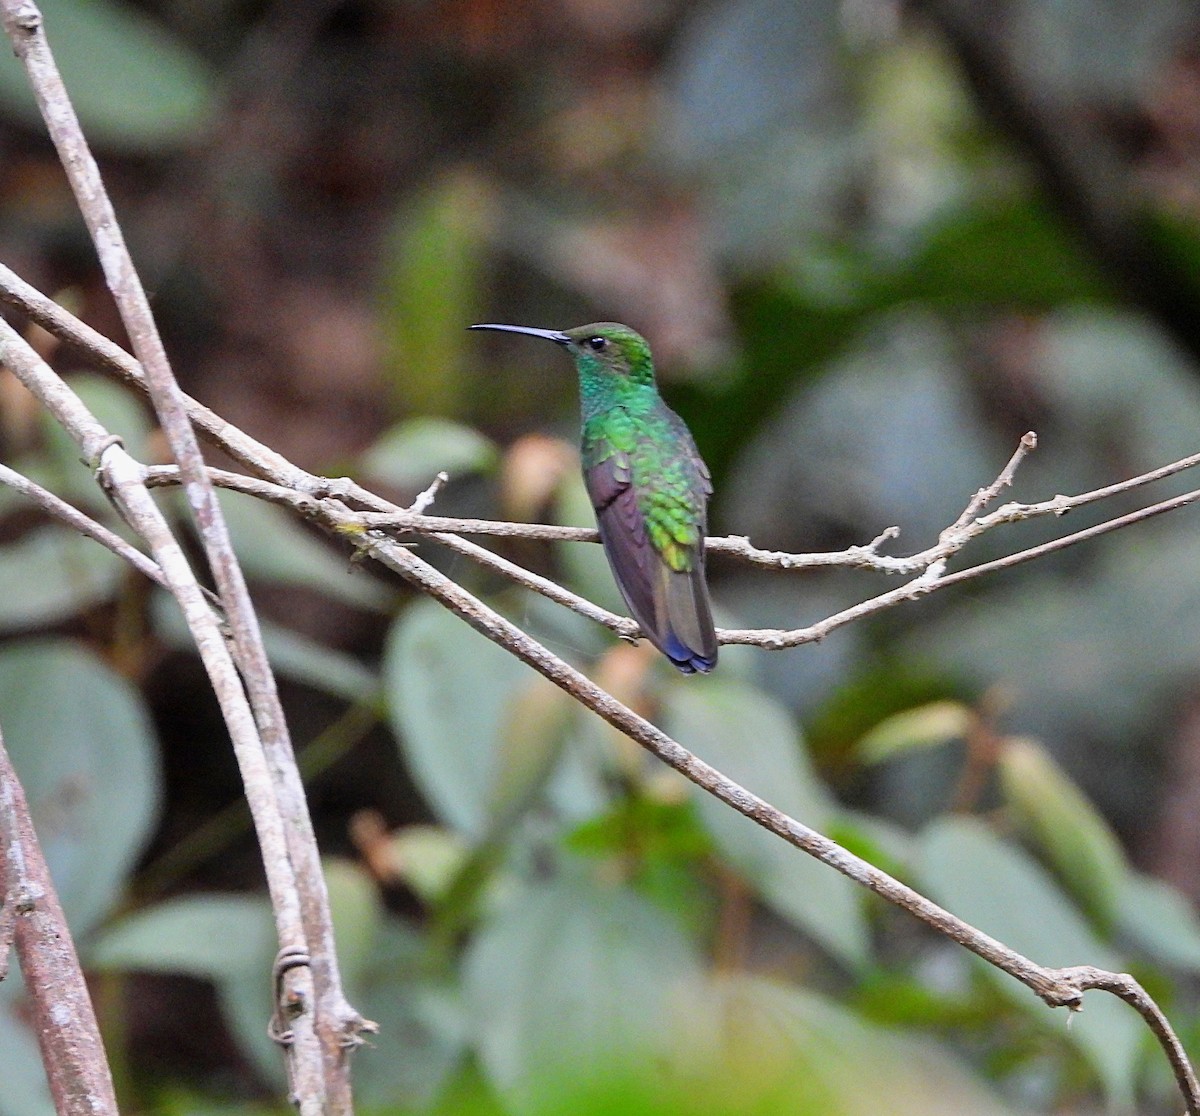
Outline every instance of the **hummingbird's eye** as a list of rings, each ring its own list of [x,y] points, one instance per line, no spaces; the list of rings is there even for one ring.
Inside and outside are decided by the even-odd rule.
[[[594,351],[599,352],[604,350],[608,344],[607,338],[600,336],[594,336],[587,339],[587,345]]]

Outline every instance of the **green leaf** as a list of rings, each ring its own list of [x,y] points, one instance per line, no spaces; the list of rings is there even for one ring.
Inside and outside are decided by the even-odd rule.
[[[196,895],[172,899],[127,916],[98,932],[86,952],[89,966],[102,970],[135,971],[184,974],[221,983],[236,971],[246,974],[265,958],[269,975],[271,960],[277,947],[270,908],[264,898],[237,896]]]
[[[302,528],[292,515],[263,501],[237,493],[221,492],[220,502],[235,550],[248,578],[256,578],[276,584],[311,589],[351,606],[373,611],[385,612],[394,601],[394,592],[352,563],[348,555],[340,553]]]
[[[151,152],[168,145],[194,141],[212,114],[214,79],[203,61],[161,25],[130,6],[99,0],[40,0],[47,36],[84,131],[92,145]],[[38,126],[41,122],[22,67],[9,55],[0,66],[0,101],[7,110]]]
[[[397,224],[392,260],[384,287],[383,321],[388,329],[389,355],[397,400],[409,412],[450,416],[460,414],[469,403],[468,338],[465,328],[479,299],[481,261],[479,228],[485,200],[481,183],[463,173],[443,180],[403,214]]]
[[[1045,852],[1063,883],[1103,933],[1112,927],[1127,871],[1124,854],[1114,833],[1089,800],[1042,746],[1030,739],[1012,738],[1005,741],[997,764],[1001,785],[1022,832],[1036,842]]]
[[[278,945],[270,904],[262,897],[195,895],[171,900],[123,918],[100,933],[87,952],[87,964],[98,969],[185,974],[210,981],[216,986],[227,1017],[245,1051],[268,1080],[280,1081],[283,1067],[277,1046],[267,1037],[266,1024],[272,1010],[271,968]]]
[[[64,527],[49,525],[31,530],[15,541],[0,547],[0,630],[13,631],[53,624],[110,599],[115,595],[127,568],[125,562],[103,546]]]
[[[341,697],[350,702],[370,701],[378,692],[381,683],[375,673],[351,655],[334,650],[291,630],[263,619],[260,623],[264,644],[272,667],[279,676],[306,684],[319,691]],[[191,652],[196,647],[177,603],[165,590],[157,589],[152,594],[150,607],[155,634],[168,646]]]
[[[327,888],[339,963],[346,986],[354,986],[369,968],[376,939],[380,932],[385,913],[376,883],[360,865],[343,857],[328,857],[323,860],[322,867]]]
[[[526,666],[434,602],[421,599],[407,609],[392,628],[385,648],[383,672],[389,719],[403,751],[408,768],[427,801],[441,819],[475,838],[483,837],[491,818],[496,785],[502,774],[510,714],[515,698],[533,677]]]
[[[1163,881],[1134,871],[1125,873],[1117,898],[1117,924],[1122,934],[1163,964],[1200,972],[1200,920],[1191,901],[1177,889]]]
[[[667,731],[714,767],[807,826],[821,831],[832,819],[832,801],[808,763],[803,743],[789,714],[765,694],[744,683],[715,679],[696,685],[672,687],[665,697]],[[858,892],[850,881],[707,794],[698,797],[701,816],[723,854],[758,890],[767,903],[847,963],[859,964],[867,957],[867,936]]]
[[[48,1086],[36,1037],[28,1019],[28,1005],[24,1002],[25,990],[15,958],[10,956],[11,968],[5,981],[0,984],[0,1066],[4,1066],[4,1083],[0,1101],[0,1116],[53,1116],[55,1108]]]
[[[426,1112],[458,1068],[466,1063],[468,1022],[458,983],[436,983],[428,973],[428,953],[425,938],[400,920],[389,916],[381,925],[367,967],[348,991],[353,1004],[368,1018],[380,1024],[366,1057],[354,1061],[355,1098],[360,1112]],[[460,1113],[458,1107],[445,1109],[448,1115]]]
[[[672,1008],[700,975],[694,950],[670,918],[626,889],[602,885],[580,877],[529,886],[479,932],[466,955],[463,979],[472,1036],[488,1077],[519,1112],[550,1111],[537,1094],[568,1077],[574,1083],[600,1082],[618,1066],[626,1073],[632,1066],[661,1075],[661,1061],[673,1047]]]
[[[716,985],[717,1007],[721,1021],[721,1049],[715,1052],[697,1090],[714,1112],[837,1114],[841,1116],[872,1116],[885,1111],[890,1116],[997,1116],[1010,1111],[985,1085],[939,1047],[866,1022],[842,1006],[818,994],[753,976],[735,976]]]
[[[864,763],[876,763],[916,749],[933,748],[967,735],[975,716],[969,707],[959,702],[945,700],[931,703],[895,714],[880,722],[862,737],[858,745],[858,756]]]
[[[448,419],[432,417],[418,417],[400,423],[387,431],[362,455],[357,471],[370,478],[405,490],[424,488],[443,470],[453,479],[465,474],[491,471],[500,456],[495,443],[471,427]]]
[[[1044,870],[1020,850],[1000,840],[974,819],[954,818],[933,823],[922,835],[918,869],[929,895],[953,913],[1037,963],[1052,967],[1091,965],[1118,973],[1125,970],[1123,959],[1095,937],[1079,913]],[[982,969],[1001,991],[1044,1026],[1054,1028],[1088,1060],[1115,1108],[1131,1107],[1137,1058],[1144,1031],[1137,1015],[1113,996],[1093,991],[1085,997],[1084,1010],[1067,1025],[1061,1013],[1052,1013],[1029,990],[989,964]]]
[[[910,262],[904,275],[892,278],[896,298],[960,306],[976,303],[1038,307],[1054,306],[1064,302],[1104,298],[1108,290],[1095,267],[1082,255],[1058,219],[1043,206],[1017,196],[1009,200],[990,197],[944,219],[923,238],[921,252]]]
[[[0,723],[7,748],[27,796],[36,829],[69,924],[77,938],[86,934],[118,899],[157,814],[159,793],[158,751],[149,719],[137,691],[100,661],[65,640],[14,644],[0,652]]]

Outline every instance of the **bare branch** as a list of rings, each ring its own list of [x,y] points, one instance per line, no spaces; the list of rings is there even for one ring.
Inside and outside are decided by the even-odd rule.
[[[365,551],[455,613],[482,634],[517,657],[699,787],[764,828],[908,912],[1026,985],[1049,1006],[1081,1010],[1084,990],[1095,987],[1121,995],[1146,1014],[1144,1001],[1133,998],[1133,978],[1089,968],[1062,970],[1041,966],[973,927],[833,841],[782,812],[705,763],[665,733],[607,693],[544,646],[395,541],[372,532],[361,543]],[[1155,1007],[1153,1029],[1174,1067],[1188,1062],[1167,1021]],[[1179,1081],[1191,1113],[1200,1113],[1200,1091],[1188,1066],[1188,1075]],[[336,529],[338,515],[331,512]]]
[[[104,274],[142,369],[145,387],[183,478],[183,488],[221,598],[258,733],[246,739],[265,748],[264,769],[275,778],[272,795],[288,824],[281,830],[289,851],[288,886],[299,889],[300,921],[291,925],[286,906],[281,912],[281,947],[311,954],[316,996],[306,989],[310,970],[291,969],[287,980],[301,982],[296,995],[305,1007],[288,1060],[301,1109],[348,1114],[352,1107],[346,1052],[368,1025],[347,1001],[342,990],[325,882],[295,756],[255,612],[189,417],[187,402],[174,377],[147,298],[45,36],[40,13],[32,0],[1,0],[7,33],[22,63],[96,249]],[[284,900],[275,890],[272,901]]]
[[[1032,431],[1023,437],[1018,448],[994,482],[977,492],[954,524],[943,531],[936,546],[907,558],[878,555],[877,548],[897,533],[890,527],[868,545],[834,553],[805,555],[760,551],[741,538],[710,538],[708,548],[783,569],[849,566],[897,573],[904,570],[917,575],[904,585],[860,602],[808,626],[795,629],[718,629],[721,644],[756,646],[768,650],[782,650],[820,641],[836,629],[948,586],[1027,561],[1195,502],[1200,493],[1191,492],[1005,557],[945,575],[946,560],[984,532],[1005,524],[1051,515],[1060,516],[1077,507],[1171,476],[1200,464],[1200,455],[1193,455],[1134,478],[1074,496],[1061,496],[1036,504],[1009,503],[988,516],[971,518],[1011,482],[1016,469],[1037,443]],[[639,631],[635,622],[607,611],[555,583],[452,533],[458,531],[528,538],[590,542],[599,540],[593,529],[461,519],[414,514],[402,508],[386,512],[352,511],[338,501],[323,501],[280,485],[222,470],[211,469],[214,483],[287,506],[302,514],[320,519],[327,506],[338,510],[338,533],[353,539],[365,531],[386,528],[401,533],[424,534],[525,587],[609,628],[623,638],[635,639]],[[147,469],[148,484],[179,484],[179,473],[172,465]]]
[[[118,1110],[112,1081],[93,1007],[71,936],[34,831],[23,789],[0,737],[0,976],[2,980],[10,943],[14,944],[33,1009],[34,1025],[50,1090],[58,1116],[116,1116]]]
[[[1076,966],[1051,971],[1062,981],[1077,988],[1081,995],[1084,991],[1095,989],[1107,991],[1134,1007],[1143,1018],[1166,1054],[1186,1104],[1188,1114],[1200,1113],[1200,1084],[1181,1042],[1161,1010],[1136,979],[1127,974],[1118,974],[1088,966]]]
[[[141,467],[121,448],[118,440],[107,433],[71,391],[7,322],[0,318],[0,361],[42,402],[94,462],[107,492],[132,528],[145,539],[168,586],[181,607],[220,704],[241,770],[248,802],[255,821],[279,936],[285,947],[303,949],[305,942],[285,830],[258,729],[219,621],[208,603],[167,523],[144,484]],[[320,1097],[321,1059],[309,1014],[307,1057],[289,1060],[319,1080],[296,1086],[305,1112],[321,1112],[312,1098]],[[311,1005],[314,999],[312,971],[298,968],[289,973],[288,997]]]

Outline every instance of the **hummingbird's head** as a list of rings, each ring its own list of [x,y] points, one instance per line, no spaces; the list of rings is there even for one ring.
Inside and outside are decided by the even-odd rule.
[[[562,331],[519,326],[488,324],[474,325],[468,328],[520,333],[543,338],[564,346],[572,355],[582,378],[586,380],[603,380],[612,383],[638,383],[654,385],[654,369],[649,345],[643,337],[628,326],[611,322],[589,324]]]

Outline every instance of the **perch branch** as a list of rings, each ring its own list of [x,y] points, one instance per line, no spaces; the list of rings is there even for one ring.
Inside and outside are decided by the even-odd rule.
[[[715,553],[723,551],[779,568],[796,569],[828,565],[860,565],[878,570],[882,561],[890,573],[906,570],[917,575],[902,585],[858,603],[806,627],[794,629],[719,629],[718,638],[722,644],[755,646],[768,650],[781,650],[819,641],[837,629],[939,589],[1022,563],[1198,501],[1200,490],[1189,492],[1037,546],[952,573],[943,573],[947,559],[980,535],[999,526],[1051,515],[1062,516],[1071,510],[1182,472],[1200,463],[1200,454],[1188,457],[1127,480],[1095,490],[1031,504],[1010,503],[983,517],[977,514],[1011,483],[1019,464],[1036,445],[1036,437],[1028,432],[994,482],[976,492],[956,521],[942,532],[936,545],[909,558],[877,555],[877,547],[896,534],[891,527],[869,544],[836,553],[808,555],[757,551],[744,539],[711,538],[707,544]],[[560,586],[458,536],[455,531],[513,535],[518,537],[589,542],[599,540],[593,529],[455,519],[408,512],[402,509],[384,513],[353,511],[339,501],[318,499],[277,484],[215,468],[209,471],[217,485],[276,502],[308,517],[321,519],[325,509],[337,510],[335,531],[347,537],[382,528],[400,533],[425,534],[516,582],[602,624],[624,638],[637,638],[637,623],[603,609]],[[179,484],[179,472],[170,465],[147,469],[149,484]]]

